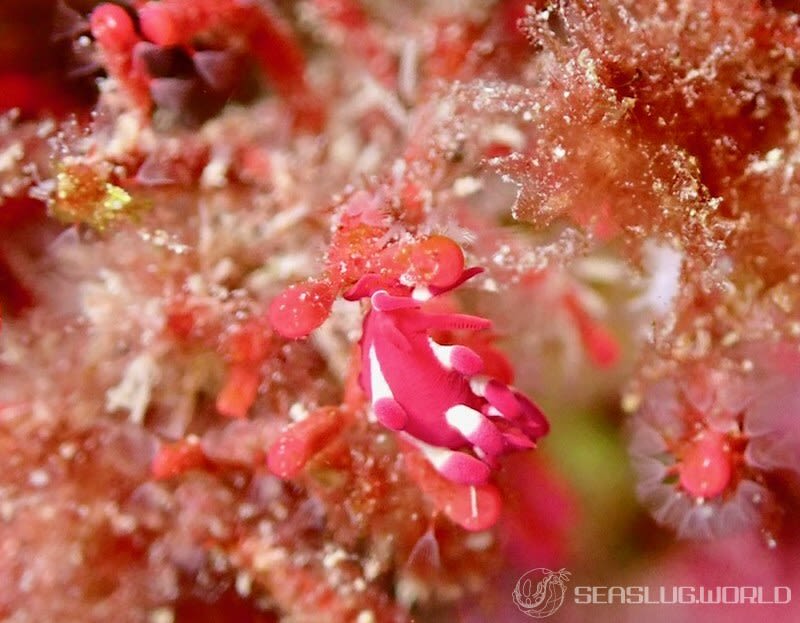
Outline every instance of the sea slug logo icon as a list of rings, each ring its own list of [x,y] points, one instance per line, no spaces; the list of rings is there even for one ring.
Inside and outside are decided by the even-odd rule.
[[[553,614],[560,608],[564,601],[566,593],[566,583],[569,579],[570,572],[564,569],[553,571],[543,568],[538,568],[526,572],[518,581],[513,592],[513,601],[523,613],[533,618],[544,618]]]

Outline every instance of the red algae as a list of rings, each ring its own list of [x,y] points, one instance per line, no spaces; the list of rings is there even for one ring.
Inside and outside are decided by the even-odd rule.
[[[503,583],[519,569],[574,566],[575,575],[610,573],[603,550],[658,557],[669,535],[709,542],[722,557],[758,536],[778,563],[797,552],[793,531],[800,507],[800,183],[797,175],[800,129],[800,17],[785,2],[520,1],[397,4],[358,0],[246,1],[231,0],[99,2],[37,0],[0,6],[0,552],[0,618],[18,623],[49,620],[166,623],[213,620],[350,622],[484,620],[513,602]],[[625,485],[656,522],[645,520],[613,475],[625,472]],[[625,438],[634,473],[613,463]],[[581,552],[581,538],[602,540]]]

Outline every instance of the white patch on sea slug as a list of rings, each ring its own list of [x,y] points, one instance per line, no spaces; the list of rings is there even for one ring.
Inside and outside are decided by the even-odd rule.
[[[483,419],[480,413],[466,405],[460,404],[450,407],[445,414],[445,418],[448,424],[460,432],[465,438],[470,439],[478,431],[481,426]]]
[[[428,340],[429,344],[434,355],[442,366],[449,370],[453,368],[451,361],[453,346],[443,345],[439,344],[429,337]]]
[[[382,372],[374,345],[369,349],[370,377],[370,392],[373,405],[383,398],[394,399],[392,391]]]

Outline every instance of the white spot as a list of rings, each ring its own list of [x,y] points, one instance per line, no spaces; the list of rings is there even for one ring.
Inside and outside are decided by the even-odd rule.
[[[433,352],[438,361],[447,369],[452,369],[451,359],[454,346],[442,345],[439,344],[429,337],[428,341]]]
[[[41,469],[33,470],[29,475],[28,481],[31,486],[39,488],[46,486],[50,481],[50,476],[45,470]]]
[[[241,571],[236,575],[235,586],[237,594],[243,597],[247,597],[250,595],[252,588],[252,576],[245,571]]]
[[[470,497],[472,517],[477,519],[478,515],[477,498],[477,494],[476,487],[471,485],[470,488]]]
[[[379,400],[385,398],[394,399],[391,389],[382,372],[380,364],[373,344],[369,351],[370,373],[370,386],[372,398],[372,404],[374,404]]]
[[[290,408],[288,413],[290,418],[293,422],[297,422],[305,420],[308,416],[309,412],[307,408],[302,402],[297,402],[292,404]]]
[[[486,389],[489,381],[489,377],[482,375],[476,375],[471,377],[469,381],[471,391],[476,395],[481,397],[485,397]]]
[[[439,471],[441,471],[441,467],[450,459],[453,451],[428,445],[418,440],[412,440],[419,448],[430,463]]]
[[[174,623],[175,618],[174,611],[168,607],[161,607],[150,612],[148,616],[148,623]]]
[[[466,405],[459,404],[448,409],[445,414],[446,421],[449,425],[457,430],[465,437],[469,439],[479,430],[482,422],[482,416],[480,413]]]
[[[500,123],[490,127],[488,136],[491,141],[504,145],[516,151],[520,151],[524,148],[526,140],[524,135],[517,127],[504,123]],[[530,113],[526,111],[527,112],[530,121]]]
[[[11,172],[18,161],[19,162],[24,156],[24,150],[22,144],[18,141],[12,143],[0,153],[0,172]]]
[[[413,300],[423,302],[431,299],[433,295],[427,287],[423,286],[416,286],[412,292],[412,296]]]

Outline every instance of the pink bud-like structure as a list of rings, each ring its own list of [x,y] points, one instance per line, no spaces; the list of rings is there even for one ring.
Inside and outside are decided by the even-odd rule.
[[[534,447],[537,440],[548,432],[548,423],[539,409],[521,393],[495,379],[482,375],[483,362],[477,353],[465,346],[437,344],[430,335],[435,330],[484,330],[491,327],[490,321],[480,317],[451,313],[426,313],[420,299],[450,290],[481,271],[473,269],[464,272],[449,288],[408,291],[406,295],[390,294],[385,289],[376,289],[381,280],[367,276],[346,295],[350,299],[370,295],[372,308],[365,318],[361,347],[362,364],[361,385],[369,397],[375,416],[384,426],[400,433],[419,448],[429,461],[442,475],[456,483],[474,485],[486,483],[491,470],[503,454]]]

